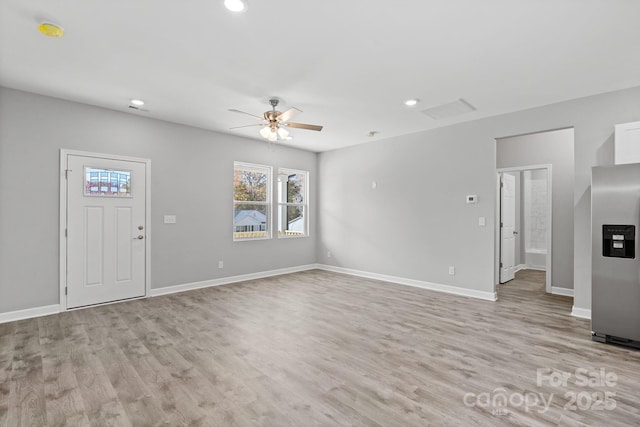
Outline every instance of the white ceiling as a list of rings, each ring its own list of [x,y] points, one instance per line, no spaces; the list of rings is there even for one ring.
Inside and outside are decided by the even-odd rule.
[[[286,101],[283,109],[293,105],[304,111],[292,121],[324,125],[322,133],[292,128],[293,146],[314,151],[324,151],[570,99],[640,85],[640,0],[329,0],[249,0],[249,9],[241,15],[226,11],[221,0],[62,0],[0,0],[0,85],[76,101],[145,116],[258,139],[258,127],[232,131],[228,128],[252,123],[253,118],[228,111],[231,107],[259,115],[269,109],[267,99],[275,95]],[[421,110],[463,98],[478,110],[450,119],[435,120],[423,114]],[[43,20],[58,22],[67,32],[61,40],[44,37],[36,29]],[[145,99],[148,112],[136,112],[127,108],[130,98]],[[402,101],[415,96],[422,101],[414,108],[405,107]],[[369,131],[381,132],[372,138],[366,135]]]

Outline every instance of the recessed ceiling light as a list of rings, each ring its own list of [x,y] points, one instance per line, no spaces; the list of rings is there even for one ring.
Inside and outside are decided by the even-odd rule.
[[[224,3],[225,7],[229,10],[233,12],[244,12],[247,8],[247,4],[246,0],[225,0]]]
[[[64,29],[58,25],[52,23],[46,22],[42,22],[38,27],[39,31],[46,36],[50,37],[59,38],[64,35]]]
[[[137,99],[133,99],[129,102],[133,105],[139,107],[143,106],[145,104],[144,101]]]
[[[409,99],[404,102],[406,106],[412,107],[416,105],[419,101],[419,99],[415,98],[411,99]]]

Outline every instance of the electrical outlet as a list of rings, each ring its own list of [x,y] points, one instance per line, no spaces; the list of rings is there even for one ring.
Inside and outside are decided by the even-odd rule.
[[[224,263],[223,261],[219,261],[218,263],[218,267],[219,269],[223,269],[224,267]]]
[[[453,266],[449,266],[449,275],[455,275],[455,267]]]
[[[176,215],[164,215],[164,223],[167,224],[174,224],[177,222],[177,218]]]

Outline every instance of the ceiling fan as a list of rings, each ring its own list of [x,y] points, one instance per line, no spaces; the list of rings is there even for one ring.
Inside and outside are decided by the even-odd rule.
[[[289,120],[296,114],[303,111],[293,107],[283,112],[276,111],[276,108],[280,101],[278,98],[271,98],[269,102],[273,109],[264,113],[262,117],[235,109],[229,109],[229,111],[243,114],[251,116],[261,121],[261,123],[249,125],[233,127],[229,129],[235,129],[254,126],[264,126],[260,131],[261,136],[269,140],[269,142],[276,142],[278,139],[283,140],[289,136],[289,132],[284,128],[286,127],[303,129],[317,131],[322,131],[322,126],[290,122]]]

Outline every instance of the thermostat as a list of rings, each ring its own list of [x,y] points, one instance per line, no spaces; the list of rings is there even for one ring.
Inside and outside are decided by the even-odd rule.
[[[478,196],[476,195],[467,195],[466,198],[466,203],[469,204],[473,204],[477,203],[478,199]]]

